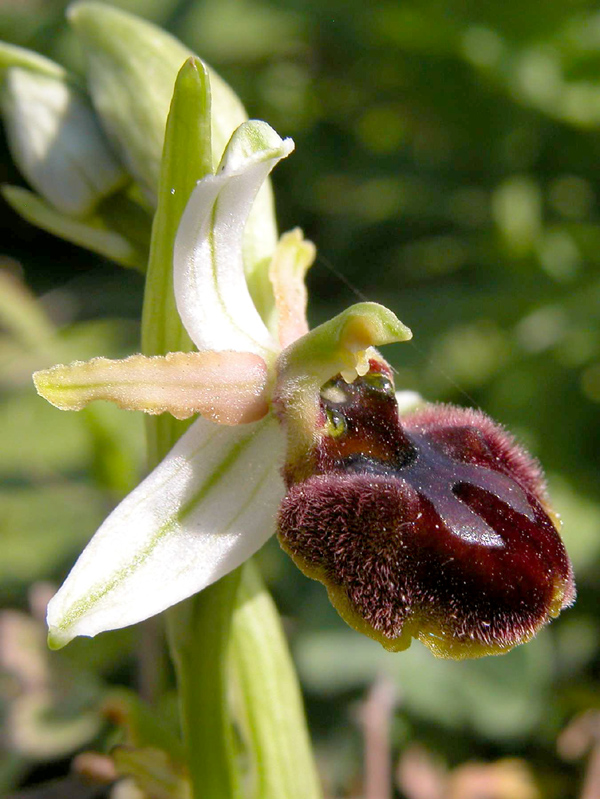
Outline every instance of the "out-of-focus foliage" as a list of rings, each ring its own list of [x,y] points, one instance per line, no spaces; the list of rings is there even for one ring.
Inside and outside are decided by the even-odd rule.
[[[299,224],[321,253],[310,275],[312,321],[316,323],[344,308],[358,294],[387,304],[414,330],[415,342],[385,353],[397,368],[397,387],[419,390],[429,399],[478,405],[516,432],[544,463],[580,586],[577,605],[534,642],[504,657],[468,663],[437,662],[417,644],[406,654],[391,655],[346,629],[329,606],[321,587],[304,579],[272,544],[260,554],[264,570],[290,625],[320,759],[331,795],[351,795],[358,782],[361,740],[354,707],[376,675],[386,674],[400,697],[392,730],[395,756],[415,741],[425,744],[449,766],[473,759],[526,758],[544,797],[577,797],[581,780],[579,766],[564,763],[556,752],[557,733],[578,713],[600,706],[600,505],[598,479],[600,437],[600,13],[592,0],[525,0],[517,5],[497,0],[480,4],[433,0],[370,3],[303,0],[195,0],[123,0],[116,4],[165,26],[214,66],[238,92],[250,112],[296,140],[296,153],[274,178],[282,230]],[[99,405],[81,414],[62,415],[34,395],[29,374],[52,363],[101,354],[118,357],[135,351],[143,278],[31,228],[3,205],[0,301],[0,551],[1,597],[4,605],[25,609],[31,581],[59,581],[108,509],[136,482],[143,469],[142,421],[135,415]],[[83,59],[64,21],[64,2],[10,1],[0,7],[0,38],[38,51],[80,72]],[[139,630],[73,644],[61,657],[88,680],[87,708],[97,709],[110,682],[135,682]],[[71,753],[36,753],[9,740],[5,766],[0,771],[2,788],[43,777],[33,766]],[[0,707],[7,725],[20,690],[9,673],[0,679]],[[91,725],[71,748],[109,742],[105,727]],[[2,142],[0,182],[22,183]],[[61,687],[76,707],[83,687],[68,682]],[[46,766],[45,776],[65,772],[60,764]]]

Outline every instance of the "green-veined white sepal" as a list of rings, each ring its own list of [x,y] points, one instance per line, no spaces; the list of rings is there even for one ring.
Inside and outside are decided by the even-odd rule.
[[[156,614],[201,590],[238,566],[258,550],[274,531],[274,516],[285,491],[279,471],[283,457],[283,439],[276,418],[270,416],[251,425],[234,428],[221,427],[201,418],[196,421],[159,465],[113,512],[99,529],[80,557],[63,585],[48,606],[49,644],[57,649],[78,635],[93,636],[103,631],[131,625]]]
[[[199,349],[246,351],[268,357],[278,350],[251,299],[244,276],[242,245],[244,228],[257,192],[277,162],[294,150],[291,139],[282,140],[266,122],[249,120],[238,128],[230,140],[216,174],[208,176],[199,181],[189,200],[181,220],[174,247],[174,286],[178,311],[191,338]]]

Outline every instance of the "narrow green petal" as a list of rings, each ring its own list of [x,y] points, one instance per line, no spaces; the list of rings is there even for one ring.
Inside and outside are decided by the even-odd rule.
[[[282,235],[275,252],[269,270],[269,278],[273,288],[276,309],[278,337],[281,348],[285,348],[299,338],[307,333],[309,329],[306,317],[307,299],[307,292],[305,284],[305,277],[316,256],[316,246],[311,242],[304,239],[302,231],[298,228]]]

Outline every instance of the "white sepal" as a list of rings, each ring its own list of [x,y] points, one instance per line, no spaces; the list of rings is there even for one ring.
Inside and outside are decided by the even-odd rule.
[[[246,351],[266,356],[278,350],[253,303],[245,281],[242,251],[243,231],[256,194],[275,164],[294,149],[291,139],[282,140],[265,122],[251,121],[240,126],[231,138],[216,175],[209,175],[198,183],[189,200],[181,220],[174,248],[174,285],[178,311],[191,338],[199,349]]]
[[[121,503],[102,525],[80,557],[63,585],[48,606],[49,645],[57,649],[78,635],[93,636],[103,631],[128,626],[154,615],[196,593],[237,567],[259,549],[274,531],[276,510],[285,492],[279,471],[283,456],[283,441],[277,420],[271,415],[256,423],[238,428],[225,428],[199,418],[152,473]]]

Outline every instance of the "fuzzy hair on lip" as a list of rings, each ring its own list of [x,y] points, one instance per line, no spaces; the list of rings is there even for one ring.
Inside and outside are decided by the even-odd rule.
[[[479,411],[438,404],[400,418],[391,392],[380,382],[364,378],[325,393],[324,414],[340,414],[333,435],[323,435],[314,454],[315,473],[299,483],[288,477],[288,493],[280,509],[278,525],[280,543],[304,572],[325,584],[333,603],[348,623],[394,650],[405,648],[416,636],[440,656],[461,658],[504,652],[529,639],[552,617],[573,601],[575,592],[571,565],[547,505],[545,485],[540,467],[501,427]]]

